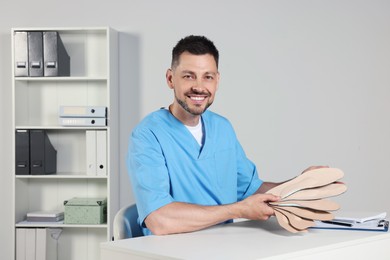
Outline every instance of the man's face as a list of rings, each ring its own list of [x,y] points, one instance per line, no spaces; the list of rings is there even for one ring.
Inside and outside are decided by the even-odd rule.
[[[201,55],[195,55],[185,52],[180,55],[179,63],[173,68],[168,70],[166,75],[168,86],[174,90],[175,96],[174,106],[179,105],[181,110],[183,110],[192,115],[201,115],[213,102],[216,91],[218,87],[219,78],[219,74],[216,63],[213,56],[209,54]]]

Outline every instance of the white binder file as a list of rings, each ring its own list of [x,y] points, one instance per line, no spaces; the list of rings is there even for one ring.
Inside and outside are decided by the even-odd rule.
[[[26,239],[25,254],[26,260],[35,260],[36,250],[36,229],[32,228],[28,228],[27,230],[26,228]]]
[[[97,165],[96,172],[98,176],[103,176],[107,175],[107,131],[103,130],[100,130],[96,131],[96,159]]]
[[[87,130],[86,133],[86,163],[87,161],[86,169],[87,175],[96,175],[97,173],[97,164],[96,157],[97,145],[96,134],[96,130]]]
[[[29,76],[29,71],[28,66],[29,62],[28,57],[28,43],[27,32],[17,31],[15,32],[14,33],[14,63],[15,61],[14,73],[16,77],[21,76]]]
[[[63,117],[65,118],[59,118],[59,124],[63,126],[76,126],[87,127],[92,126],[90,127],[97,126],[106,126],[106,119],[104,118],[67,118]]]
[[[25,260],[26,258],[26,230],[28,229],[22,228],[17,228],[16,231],[16,260]]]
[[[44,228],[37,228],[36,231],[36,260],[44,259],[45,260],[53,260],[57,259],[57,239],[52,236],[52,233],[50,229]]]
[[[80,117],[84,118],[86,117],[101,118],[105,118],[106,116],[106,107],[102,106],[60,106],[59,111],[59,116],[62,117]]]

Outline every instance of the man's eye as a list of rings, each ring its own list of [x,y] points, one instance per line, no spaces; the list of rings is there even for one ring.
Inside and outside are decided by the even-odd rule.
[[[187,79],[191,79],[194,78],[190,75],[184,75],[183,78]]]
[[[215,78],[212,76],[206,76],[206,79],[209,80],[213,80]]]

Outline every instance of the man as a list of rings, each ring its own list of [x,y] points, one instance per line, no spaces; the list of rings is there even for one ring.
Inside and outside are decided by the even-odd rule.
[[[167,84],[174,94],[173,103],[166,109],[161,109],[148,115],[133,131],[130,142],[127,163],[139,214],[139,221],[145,235],[152,234],[158,235],[196,231],[219,223],[228,222],[236,218],[245,218],[253,220],[265,220],[275,213],[266,203],[279,200],[277,196],[264,193],[278,184],[260,180],[255,166],[246,156],[229,121],[223,117],[206,109],[213,103],[220,77],[218,66],[219,53],[212,41],[202,36],[188,36],[177,43],[173,50],[171,67],[166,73]]]

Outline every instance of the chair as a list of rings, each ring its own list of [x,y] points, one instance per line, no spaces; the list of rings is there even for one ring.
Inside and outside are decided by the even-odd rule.
[[[131,238],[138,237],[143,235],[141,228],[137,222],[138,217],[138,213],[136,204],[131,204],[121,208],[116,214],[114,218],[113,226],[114,240],[118,240],[127,238]]]

